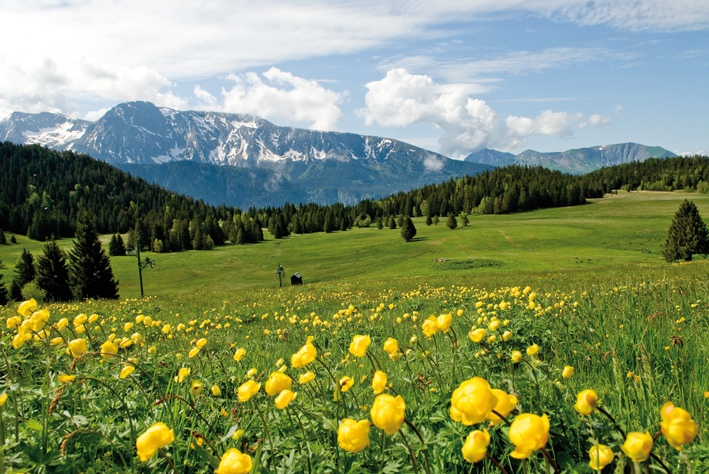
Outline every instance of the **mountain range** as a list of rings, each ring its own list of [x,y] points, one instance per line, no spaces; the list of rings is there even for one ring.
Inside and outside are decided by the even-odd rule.
[[[337,132],[325,132],[278,126],[257,116],[203,111],[180,111],[144,102],[129,102],[117,105],[94,122],[46,112],[35,114],[15,112],[0,122],[0,140],[21,144],[40,144],[56,150],[68,150],[92,156],[173,191],[186,194],[214,205],[225,204],[242,208],[270,206],[302,202],[355,204],[363,199],[383,196],[510,164],[540,166],[575,174],[587,173],[598,168],[656,157],[677,156],[664,148],[628,143],[547,153],[527,150],[517,155],[489,149],[479,150],[460,161],[393,139]]]
[[[677,157],[674,153],[661,147],[654,147],[633,143],[623,143],[618,144],[568,150],[563,152],[556,152],[546,153],[528,150],[516,155],[486,148],[470,154],[464,160],[469,162],[499,166],[515,165],[540,166],[574,174],[584,174],[605,167],[637,161],[642,162],[649,158]]]
[[[0,140],[21,144],[38,143],[57,150],[70,150],[102,160],[176,192],[185,193],[214,205],[224,204],[242,207],[304,202],[353,204],[365,198],[375,198],[466,175],[476,174],[493,166],[454,160],[398,140],[347,133],[316,131],[277,126],[257,116],[197,111],[179,111],[143,102],[118,104],[94,123],[51,113],[30,114],[16,112],[0,122]]]

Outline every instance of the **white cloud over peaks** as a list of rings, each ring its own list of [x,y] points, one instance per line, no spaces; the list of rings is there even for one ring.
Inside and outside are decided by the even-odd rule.
[[[474,151],[487,147],[503,150],[511,150],[521,147],[527,138],[535,134],[565,137],[572,135],[574,126],[588,125],[603,125],[607,120],[596,114],[583,123],[584,116],[579,113],[545,111],[533,118],[510,116],[503,120],[484,100],[471,98],[469,93],[477,87],[464,84],[437,85],[429,76],[409,74],[405,69],[391,69],[383,80],[371,82],[366,85],[369,90],[365,96],[366,108],[356,111],[369,126],[375,123],[385,126],[402,127],[415,122],[433,123],[445,132],[440,139],[441,153],[454,157],[462,157]]]
[[[254,114],[266,118],[276,118],[290,121],[309,122],[314,130],[336,130],[336,124],[342,113],[337,104],[343,100],[347,93],[339,93],[322,87],[317,81],[305,79],[272,67],[262,75],[268,82],[263,81],[259,75],[253,72],[242,74],[229,74],[227,78],[235,83],[230,90],[222,89],[223,105],[216,108],[225,112]],[[216,98],[196,86],[194,93],[204,104],[200,107],[214,110],[217,103]]]

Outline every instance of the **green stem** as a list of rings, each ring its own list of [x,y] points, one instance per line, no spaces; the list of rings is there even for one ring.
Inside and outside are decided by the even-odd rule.
[[[428,452],[428,448],[424,441],[422,436],[418,429],[412,424],[409,420],[405,419],[405,423],[415,432],[419,439],[422,445],[425,459],[426,463],[426,473],[431,474],[430,466],[430,462]]]

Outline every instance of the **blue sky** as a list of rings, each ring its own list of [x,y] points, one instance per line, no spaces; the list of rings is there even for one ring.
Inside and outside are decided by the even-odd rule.
[[[605,0],[349,1],[187,1],[9,0],[3,2],[4,29],[0,30],[0,41],[6,46],[0,54],[0,118],[14,111],[51,111],[94,120],[121,101],[146,100],[165,107],[255,114],[281,125],[394,137],[459,159],[485,146],[515,153],[528,149],[551,151],[629,141],[664,147],[677,153],[709,153],[709,3],[704,0]]]

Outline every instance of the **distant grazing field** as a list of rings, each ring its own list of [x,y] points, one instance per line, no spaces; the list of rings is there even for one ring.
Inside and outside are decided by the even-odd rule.
[[[561,280],[590,277],[616,277],[637,272],[673,271],[662,259],[661,250],[673,215],[682,200],[687,198],[695,202],[705,219],[709,217],[709,195],[681,193],[637,192],[618,192],[583,206],[550,209],[507,215],[472,215],[469,226],[449,230],[443,220],[436,226],[426,226],[422,217],[413,219],[418,232],[413,242],[407,243],[400,237],[400,229],[356,228],[343,232],[294,235],[277,241],[265,232],[266,242],[243,246],[228,244],[211,251],[190,251],[171,254],[142,253],[157,261],[157,268],[144,270],[144,287],[146,295],[184,294],[203,290],[216,291],[277,286],[275,270],[279,262],[285,269],[287,278],[295,272],[303,274],[305,284],[340,281],[357,282],[422,276],[474,280],[482,276],[502,280],[511,275],[548,276],[558,275]],[[111,264],[120,283],[120,297],[134,297],[140,295],[135,257],[114,257]],[[0,246],[0,256],[6,268],[0,270],[9,286],[13,268],[24,247],[36,255],[41,253],[42,244],[17,235],[20,244]],[[71,249],[71,239],[64,239],[59,244]],[[106,245],[111,236],[103,236]]]

